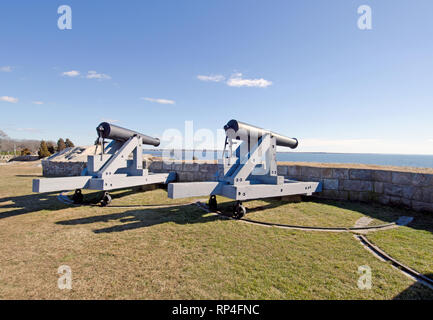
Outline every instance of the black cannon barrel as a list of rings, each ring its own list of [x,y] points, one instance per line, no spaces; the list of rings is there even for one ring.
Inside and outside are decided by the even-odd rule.
[[[276,137],[276,142],[278,146],[282,146],[289,147],[295,149],[298,145],[298,141],[296,138],[292,138],[286,137],[276,133],[271,132],[255,126],[242,122],[233,119],[228,122],[224,127],[225,131],[232,129],[236,133],[241,132],[249,137],[251,136],[256,138],[260,138],[263,134],[269,133],[275,137]],[[238,136],[237,139],[241,139],[241,136]]]
[[[103,122],[98,125],[96,129],[99,137],[107,139],[110,139],[122,142],[126,141],[130,138],[134,136],[138,136],[142,138],[142,143],[148,145],[159,146],[160,142],[159,138],[154,138],[137,132],[135,131],[120,127],[106,122]]]

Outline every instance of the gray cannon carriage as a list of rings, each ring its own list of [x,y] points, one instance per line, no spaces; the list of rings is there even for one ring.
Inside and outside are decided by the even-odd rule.
[[[223,171],[219,173],[217,181],[178,183],[169,183],[168,188],[168,197],[173,198],[180,198],[210,195],[209,205],[212,210],[217,208],[216,194],[236,200],[233,210],[233,218],[241,218],[246,212],[246,208],[242,205],[242,201],[255,199],[293,195],[310,195],[314,192],[321,192],[321,182],[303,182],[287,179],[277,174],[276,147],[282,146],[294,149],[299,145],[296,138],[290,138],[235,120],[231,120],[224,127],[226,134],[226,140],[222,158],[220,162]]]
[[[83,171],[81,176],[37,179],[33,179],[33,192],[39,193],[75,190],[74,201],[79,203],[84,199],[80,189],[87,189],[105,191],[101,201],[101,205],[107,205],[112,201],[108,191],[111,190],[160,183],[166,184],[176,179],[176,172],[164,173],[149,173],[147,169],[143,169],[143,145],[149,145],[158,146],[160,143],[159,139],[147,136],[143,134],[105,122],[103,122],[96,128],[98,136],[96,144],[101,146],[101,153],[93,155],[89,155],[87,161],[87,166]],[[113,140],[105,147],[105,139]],[[133,158],[128,159],[132,152]]]

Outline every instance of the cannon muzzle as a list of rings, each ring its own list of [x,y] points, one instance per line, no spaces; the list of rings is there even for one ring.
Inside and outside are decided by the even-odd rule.
[[[160,142],[159,138],[155,138],[139,133],[135,131],[120,127],[106,122],[102,122],[96,128],[99,138],[109,139],[118,141],[122,142],[126,141],[132,137],[135,136],[141,137],[143,144],[157,146],[159,146]]]
[[[298,141],[296,138],[292,138],[286,137],[276,133],[251,125],[235,120],[230,120],[224,127],[225,131],[232,130],[234,131],[237,140],[247,140],[252,138],[254,139],[258,139],[264,135],[264,134],[269,133],[276,138],[276,145],[281,146],[288,147],[294,149],[298,146]]]

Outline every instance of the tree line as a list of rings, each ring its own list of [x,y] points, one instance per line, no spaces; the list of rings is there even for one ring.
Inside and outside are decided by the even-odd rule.
[[[65,140],[61,138],[55,143],[54,141],[50,141],[26,139],[13,139],[8,136],[4,131],[0,130],[0,154],[16,154],[17,156],[24,155],[38,154],[41,157],[46,157],[70,147],[74,147],[74,143],[68,138]]]
[[[67,148],[75,147],[75,146],[71,140],[67,138],[68,139],[64,140],[61,137],[57,142],[57,143],[56,147],[53,143],[47,142],[43,140],[40,142],[40,146],[38,152],[39,157],[42,158],[47,157],[57,152],[59,152]]]

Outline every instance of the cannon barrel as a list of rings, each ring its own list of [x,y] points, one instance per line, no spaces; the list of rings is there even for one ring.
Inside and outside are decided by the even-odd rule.
[[[96,129],[99,137],[101,138],[110,139],[122,142],[126,141],[133,136],[137,136],[142,138],[142,143],[148,145],[159,146],[160,142],[159,138],[154,138],[137,132],[135,131],[120,127],[106,122],[103,122],[98,125]]]
[[[263,135],[269,133],[276,138],[276,144],[279,146],[289,147],[295,149],[298,145],[298,141],[296,138],[292,138],[286,137],[276,133],[271,132],[255,126],[235,120],[230,120],[224,127],[225,131],[232,129],[236,133],[242,133],[235,139],[240,140],[246,134],[247,137],[253,137],[257,139]]]

